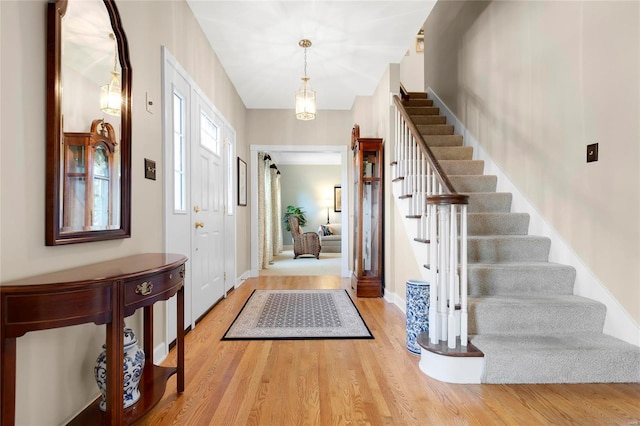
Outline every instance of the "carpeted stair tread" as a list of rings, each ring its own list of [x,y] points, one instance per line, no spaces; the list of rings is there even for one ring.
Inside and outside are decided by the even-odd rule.
[[[529,336],[495,335],[485,334],[472,337],[470,342],[485,354],[485,367],[482,382],[487,383],[614,383],[640,382],[640,348],[616,338],[602,333],[571,333],[564,334]]]
[[[453,175],[470,175],[479,176],[483,175],[484,169],[484,160],[439,160],[440,165],[444,171],[449,177]]]
[[[460,193],[469,197],[468,212],[510,212],[512,201],[512,194],[508,192],[460,192]],[[454,184],[454,188],[458,189]]]
[[[548,262],[551,240],[547,237],[528,235],[485,235],[483,236],[476,235],[472,236],[468,236],[468,263],[501,263],[524,262]]]
[[[473,155],[473,147],[465,146],[455,147],[445,146],[443,147],[435,146],[430,148],[433,153],[438,160],[471,160]]]
[[[530,216],[526,213],[512,213],[493,212],[489,213],[467,213],[468,223],[468,235],[526,235],[528,231]]]
[[[602,333],[606,309],[605,305],[597,301],[574,295],[558,295],[554,296],[485,296],[469,298],[469,334],[494,334],[517,335],[522,336],[560,334],[580,332]]]
[[[572,295],[576,272],[573,267],[556,263],[542,262],[503,262],[501,263],[469,263],[467,268],[468,274],[469,294],[474,297],[492,296],[519,297],[537,297],[568,296]]]
[[[442,124],[446,124],[446,116],[434,115],[428,115],[415,115],[411,117],[416,125],[429,125]]]
[[[417,127],[420,132],[423,136],[426,135],[454,135],[454,126],[446,124],[433,124],[431,125],[418,125]]]
[[[477,176],[473,175],[448,175],[449,179],[456,191],[460,193],[475,192],[495,192],[497,185],[497,176],[493,175],[481,175]]]
[[[446,146],[457,147],[461,147],[463,144],[463,140],[461,135],[423,135],[424,140],[429,147],[442,147]]]

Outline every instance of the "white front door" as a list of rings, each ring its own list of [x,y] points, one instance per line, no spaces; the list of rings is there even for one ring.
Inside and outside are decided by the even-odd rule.
[[[192,316],[195,321],[225,294],[224,281],[224,265],[225,253],[223,249],[224,239],[224,175],[222,134],[223,124],[203,98],[196,95],[195,120],[198,128],[194,130],[194,139],[192,154],[191,180],[192,184],[191,197],[192,204],[193,232],[191,256],[192,262]]]
[[[163,76],[164,179],[165,207],[164,241],[165,251],[186,255],[189,259],[186,265],[185,290],[185,329],[196,325],[196,321],[214,305],[225,293],[225,269],[232,265],[235,270],[235,250],[228,250],[224,246],[225,238],[234,238],[235,222],[233,206],[225,217],[225,203],[233,203],[234,199],[229,190],[233,183],[228,180],[234,169],[229,159],[235,156],[235,132],[225,121],[167,49],[163,47]],[[154,348],[154,359],[158,360],[168,353],[169,345],[176,337],[176,310],[175,297],[167,301],[165,343]],[[233,283],[236,274],[233,270],[226,281]],[[230,143],[225,147],[223,141],[228,139]]]

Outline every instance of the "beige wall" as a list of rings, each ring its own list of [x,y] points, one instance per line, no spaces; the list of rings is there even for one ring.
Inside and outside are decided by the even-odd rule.
[[[640,3],[634,2],[599,1],[551,2],[471,2],[439,2],[427,21],[425,37],[425,85],[432,88],[451,109],[536,208],[571,247],[636,322],[640,322],[640,177],[639,167],[640,67]],[[586,145],[599,142],[599,162],[586,164]]]
[[[348,145],[352,126],[350,110],[326,110],[318,111],[316,119],[309,121],[296,120],[293,109],[253,109],[248,111],[247,120],[251,124],[247,128],[247,140],[249,145],[298,145],[302,146],[317,145]]]
[[[360,136],[365,137],[379,137],[384,139],[384,175],[385,179],[384,192],[384,263],[385,297],[401,305],[406,298],[406,281],[410,279],[420,279],[421,277],[410,242],[397,212],[392,190],[392,169],[389,164],[393,161],[393,138],[395,109],[391,100],[391,93],[398,93],[400,80],[400,64],[390,64],[385,71],[374,93],[366,103],[363,98],[355,103],[353,111],[355,117],[361,117],[365,123],[361,128]]]
[[[424,83],[424,56],[423,52],[416,52],[416,44],[414,41],[409,48],[406,54],[402,59],[400,63],[400,81],[407,90],[413,92],[425,92]]]
[[[142,252],[162,251],[162,172],[161,79],[161,45],[166,45],[237,131],[237,154],[246,156],[245,108],[204,36],[186,3],[181,1],[163,2],[117,1],[131,52],[133,75],[132,196],[132,239],[53,247],[44,247],[45,54],[46,0],[35,1],[0,1],[1,82],[0,209],[0,280],[4,282],[12,279]],[[33,332],[18,339],[17,424],[42,425],[63,424],[99,394],[93,376],[93,366],[104,341],[104,328],[89,324],[64,329]],[[238,232],[238,271],[249,269],[247,232]],[[156,181],[143,179],[143,157],[157,160],[159,175]],[[145,92],[149,92],[156,101],[155,114],[148,114],[145,109]],[[246,229],[250,217],[239,208],[237,229]],[[139,326],[138,318],[128,318],[127,325]]]

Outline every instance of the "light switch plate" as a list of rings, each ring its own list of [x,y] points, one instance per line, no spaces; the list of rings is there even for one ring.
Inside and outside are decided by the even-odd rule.
[[[155,161],[144,158],[145,166],[145,178],[147,179],[156,180],[156,165]]]
[[[593,144],[587,145],[587,163],[592,162],[598,161],[598,143]]]

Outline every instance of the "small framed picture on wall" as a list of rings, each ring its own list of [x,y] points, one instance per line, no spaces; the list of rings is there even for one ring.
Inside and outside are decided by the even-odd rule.
[[[340,185],[336,185],[335,187],[334,185],[334,211],[336,212],[340,212],[342,211],[341,206],[341,187]]]
[[[416,37],[416,52],[419,53],[424,52],[424,31],[420,30]]]

